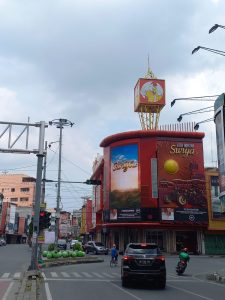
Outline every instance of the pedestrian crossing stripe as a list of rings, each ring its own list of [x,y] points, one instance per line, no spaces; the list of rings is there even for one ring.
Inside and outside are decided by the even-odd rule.
[[[72,273],[66,272],[45,272],[43,269],[43,274],[46,279],[49,278],[74,278],[79,279],[84,278],[89,279],[93,278],[104,279],[113,279],[120,277],[120,274],[118,273],[109,273],[111,274],[104,272],[101,273],[97,272],[70,272]]]
[[[17,272],[12,274],[8,273],[4,273],[1,275],[0,276],[1,279],[7,279],[11,278],[18,279],[21,277],[21,273],[19,272]]]

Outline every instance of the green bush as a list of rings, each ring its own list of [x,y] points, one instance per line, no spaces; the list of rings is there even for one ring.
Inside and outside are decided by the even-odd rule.
[[[79,243],[75,243],[73,246],[73,251],[78,250],[79,251],[83,251],[82,245]]]
[[[42,255],[44,256],[42,257],[47,257],[47,251],[43,251]]]
[[[48,249],[48,251],[54,251],[55,249],[55,244],[49,244]]]

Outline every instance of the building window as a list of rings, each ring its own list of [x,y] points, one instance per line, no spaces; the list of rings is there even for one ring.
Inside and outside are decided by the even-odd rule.
[[[21,188],[20,191],[23,192],[29,192],[30,189],[28,188]]]
[[[11,192],[15,192],[15,188],[11,188]]]
[[[4,188],[2,188],[2,192],[4,192]]]
[[[10,198],[10,201],[13,202],[17,202],[18,200],[18,198]]]
[[[22,197],[21,196],[20,201],[25,202],[29,201],[29,198],[27,197]]]

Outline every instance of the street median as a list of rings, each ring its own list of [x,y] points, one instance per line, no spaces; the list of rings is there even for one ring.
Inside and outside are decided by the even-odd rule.
[[[52,259],[43,258],[43,260],[39,261],[39,268],[45,268],[59,266],[63,265],[76,264],[95,263],[99,263],[105,261],[102,258],[94,256],[87,256],[83,257],[76,257],[58,258],[50,258]]]

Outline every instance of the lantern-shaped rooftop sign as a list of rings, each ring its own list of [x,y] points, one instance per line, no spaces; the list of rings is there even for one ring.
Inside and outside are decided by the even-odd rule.
[[[137,83],[134,90],[134,111],[139,113],[140,122],[143,130],[157,130],[158,126],[159,117],[161,109],[165,106],[165,80],[157,79],[155,77],[151,70],[148,67],[148,71],[145,78],[140,78]]]

